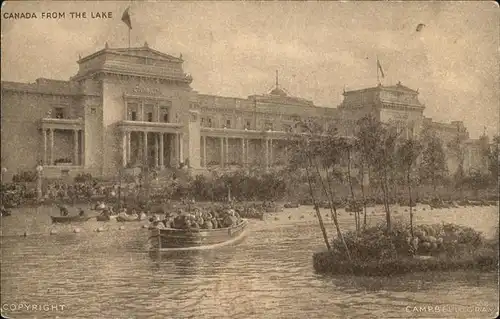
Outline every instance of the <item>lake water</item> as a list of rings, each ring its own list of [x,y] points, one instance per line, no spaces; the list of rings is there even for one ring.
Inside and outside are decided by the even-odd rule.
[[[13,216],[2,218],[1,261],[1,299],[3,315],[12,318],[257,318],[489,318],[495,317],[498,301],[497,274],[468,272],[411,274],[386,278],[315,275],[312,265],[312,253],[324,249],[323,239],[311,208],[301,207],[268,217],[265,221],[251,221],[249,234],[243,242],[235,246],[208,251],[174,253],[155,256],[146,251],[147,232],[140,223],[126,223],[123,231],[116,222],[101,223],[93,221],[80,225],[80,233],[73,233],[75,225],[50,225],[50,208],[15,210]],[[498,207],[424,211],[419,207],[416,214],[417,223],[447,221],[473,226],[491,237],[498,222]],[[352,228],[353,217],[346,213],[341,213],[340,220],[343,229]],[[370,224],[383,219],[381,211],[368,214]],[[327,227],[330,237],[334,232],[333,225],[328,218]],[[405,216],[404,208],[398,208],[398,215]],[[100,233],[94,230],[104,225],[106,230]],[[50,230],[57,230],[58,234],[50,235]],[[26,231],[27,237],[20,236]]]

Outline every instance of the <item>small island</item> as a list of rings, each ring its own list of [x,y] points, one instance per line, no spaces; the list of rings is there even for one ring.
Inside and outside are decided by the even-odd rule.
[[[344,249],[345,245],[338,237],[332,241],[331,250],[317,253],[313,255],[313,263],[315,271],[319,273],[336,275],[347,274],[369,276],[386,276],[397,275],[412,272],[471,270],[486,271],[498,271],[499,255],[498,227],[495,239],[488,240],[479,232],[471,228],[450,223],[446,224],[421,225],[414,227],[413,235],[412,237],[410,225],[405,223],[395,223],[390,234],[387,235],[385,223],[367,229],[358,234],[354,231],[346,232],[343,237],[350,253]]]

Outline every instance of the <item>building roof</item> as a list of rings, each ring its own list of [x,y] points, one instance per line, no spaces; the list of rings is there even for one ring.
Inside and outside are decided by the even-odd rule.
[[[381,88],[389,89],[394,90],[405,91],[414,93],[418,93],[418,91],[411,89],[408,87],[401,84],[401,82],[399,82],[395,85],[389,86],[381,86]]]
[[[2,90],[17,91],[36,93],[56,94],[63,95],[70,95],[77,94],[78,92],[77,88],[68,81],[49,79],[43,78],[39,78],[33,83],[25,83],[6,81],[1,81],[1,86]]]
[[[418,90],[414,90],[406,86],[402,85],[402,84],[403,83],[399,82],[395,85],[386,86],[379,84],[378,86],[361,89],[354,90],[344,91],[344,95],[348,94],[359,93],[365,91],[372,91],[379,90],[377,91],[384,90],[389,90],[393,91],[396,90],[402,92],[406,92],[416,94],[418,94]]]
[[[132,56],[137,57],[137,56],[166,61],[172,62],[183,63],[182,55],[179,57],[175,57],[171,55],[152,49],[146,42],[143,47],[119,48],[109,48],[106,42],[105,48],[92,54],[82,58],[78,62],[79,64],[106,53],[116,54],[128,56]]]
[[[286,92],[278,87],[274,88],[270,93],[270,95],[275,95],[285,97],[287,96]]]

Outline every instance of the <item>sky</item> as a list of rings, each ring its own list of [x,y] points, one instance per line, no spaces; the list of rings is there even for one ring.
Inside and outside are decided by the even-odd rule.
[[[377,56],[384,71],[383,85],[403,84],[420,92],[419,99],[426,107],[424,115],[440,122],[463,120],[473,138],[477,138],[486,130],[489,135],[498,134],[500,100],[498,59],[500,10],[494,2],[225,2],[151,2],[3,2],[1,23],[1,81],[33,82],[40,77],[67,80],[78,71],[77,60],[104,48],[106,41],[111,48],[128,46],[128,28],[121,20],[122,13],[129,6],[132,25],[130,36],[131,46],[138,47],[147,43],[153,49],[176,56],[183,55],[185,72],[193,76],[192,88],[201,93],[245,98],[249,95],[267,93],[275,84],[275,70],[279,71],[280,85],[291,95],[312,100],[317,106],[336,107],[342,102],[342,91],[377,85]],[[36,12],[37,19],[6,19],[5,13]],[[41,19],[42,12],[64,12],[66,17],[59,19]],[[112,12],[112,19],[91,19],[90,12]],[[87,19],[71,19],[69,12],[87,12]],[[417,24],[425,24],[421,31],[416,32]]]

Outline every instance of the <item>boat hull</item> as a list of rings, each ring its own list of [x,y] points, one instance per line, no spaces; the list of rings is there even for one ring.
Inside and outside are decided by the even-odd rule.
[[[99,221],[109,221],[114,219],[115,221],[117,218],[117,216],[110,215],[112,216],[108,216],[98,215],[100,216],[96,216],[96,220]]]
[[[93,216],[51,216],[52,223],[66,223],[81,222],[85,222],[95,217]]]
[[[141,221],[141,219],[129,217],[119,216],[117,216],[116,219],[117,222],[136,222]]]
[[[188,230],[178,229],[151,229],[149,241],[151,250],[169,251],[174,250],[186,250],[209,249],[227,245],[235,243],[244,238],[246,234],[247,220],[243,219],[241,223],[233,227],[207,230],[209,229],[192,229]]]

